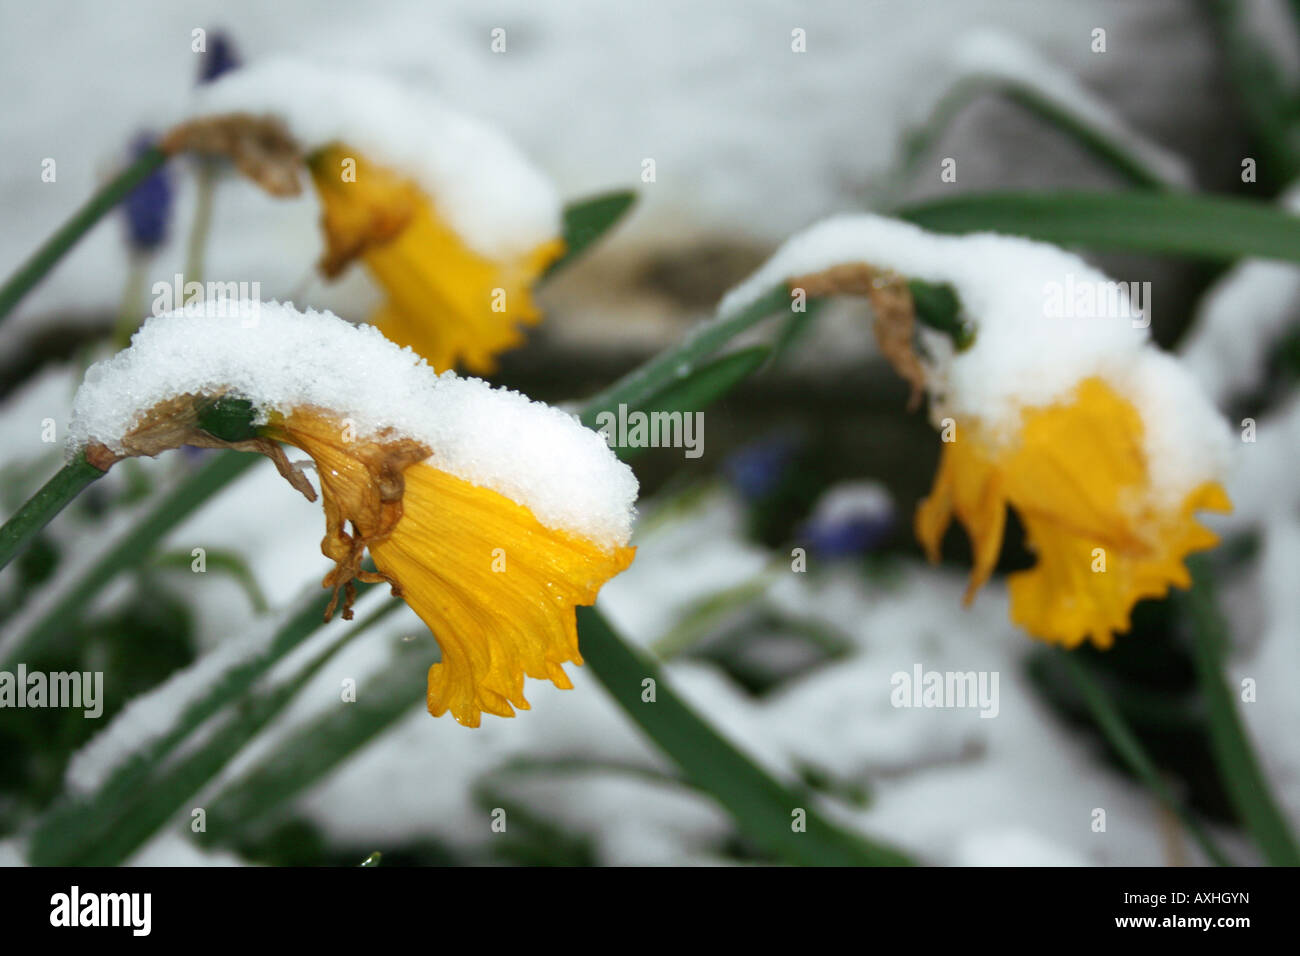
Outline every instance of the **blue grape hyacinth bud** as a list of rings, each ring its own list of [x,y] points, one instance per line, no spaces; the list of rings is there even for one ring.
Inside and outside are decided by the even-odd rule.
[[[129,193],[121,203],[126,218],[128,239],[133,249],[144,252],[153,251],[166,240],[173,201],[173,187],[167,169],[163,166],[154,171]],[[132,142],[131,155],[133,160],[138,159],[156,145],[154,137],[148,134],[141,134]]]
[[[218,31],[211,31],[209,35],[208,48],[200,62],[199,84],[211,83],[224,74],[239,67],[240,62],[232,41],[225,33]]]
[[[883,486],[872,482],[852,482],[834,486],[821,497],[812,515],[799,529],[798,537],[811,551],[827,558],[840,558],[861,555],[877,547],[893,530],[895,523],[895,509],[891,498]]]
[[[787,437],[777,437],[763,440],[746,446],[731,454],[723,463],[723,472],[744,498],[752,502],[761,500],[774,490],[787,470],[797,450],[796,443]]]

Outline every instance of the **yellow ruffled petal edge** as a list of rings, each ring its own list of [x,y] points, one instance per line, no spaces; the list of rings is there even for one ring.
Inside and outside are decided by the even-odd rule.
[[[427,709],[437,717],[449,710],[459,723],[478,727],[482,711],[506,718],[529,705],[523,694],[524,676],[548,680],[564,690],[572,686],[562,664],[581,664],[574,607],[594,603],[601,584],[630,565],[636,550],[628,546],[605,550],[584,539],[543,526],[529,510],[494,491],[475,486],[425,463],[406,468],[402,518],[388,537],[370,547],[376,565],[435,634],[442,650],[442,661],[429,668]]]
[[[1017,441],[1004,448],[982,436],[978,423],[958,428],[956,441],[945,443],[932,492],[917,508],[914,530],[930,561],[937,561],[943,536],[954,514],[965,528],[975,551],[966,604],[993,573],[1001,548],[1006,506],[1014,507],[1026,529],[1026,542],[1039,558],[1034,568],[1009,576],[1012,620],[1037,637],[1073,648],[1089,637],[1098,647],[1110,647],[1115,633],[1129,630],[1131,610],[1139,599],[1165,596],[1170,586],[1187,587],[1190,579],[1183,562],[1188,553],[1213,547],[1218,538],[1194,520],[1197,510],[1231,511],[1231,501],[1217,482],[1201,483],[1174,508],[1152,505],[1142,439],[1143,422],[1133,405],[1095,377],[1080,384],[1069,401],[1025,412]]]
[[[532,286],[545,269],[564,252],[565,244],[559,237],[539,245],[525,254],[493,260],[472,250],[439,215],[432,200],[409,180],[365,160],[343,145],[318,152],[312,161],[313,176],[323,205],[322,224],[328,244],[321,270],[333,276],[354,258],[361,258],[383,288],[387,298],[372,320],[397,345],[410,346],[439,371],[459,366],[480,375],[495,372],[497,355],[524,342],[520,326],[536,324],[542,316],[532,296]],[[348,159],[355,161],[355,181],[345,181],[339,173]]]
[[[1195,512],[1202,510],[1229,512],[1232,506],[1221,484],[1206,482],[1187,495],[1181,508],[1158,528],[1155,547],[1144,553],[1134,553],[1103,546],[1097,539],[1082,538],[1035,519],[1023,516],[1029,546],[1037,553],[1038,563],[1030,570],[1014,573],[1008,577],[1012,621],[1037,637],[1072,648],[1089,638],[1099,649],[1112,646],[1115,634],[1129,631],[1133,606],[1141,599],[1165,597],[1171,586],[1186,589],[1191,583],[1184,561],[1188,554],[1214,547],[1219,538],[1194,519]]]

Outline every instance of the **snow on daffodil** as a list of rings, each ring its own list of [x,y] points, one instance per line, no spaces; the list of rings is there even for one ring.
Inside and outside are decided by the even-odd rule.
[[[602,584],[628,566],[637,481],[600,438],[568,414],[474,379],[434,373],[420,358],[386,340],[374,327],[354,327],[328,313],[300,313],[290,305],[260,303],[253,322],[223,316],[220,303],[148,319],[127,350],[91,368],[75,400],[69,447],[104,467],[123,457],[154,454],[184,444],[233,447],[266,453],[294,485],[314,499],[314,489],[277,443],[305,451],[315,466],[327,524],[321,550],[335,565],[323,581],[349,618],[355,580],[387,582],[430,627],[443,652],[429,672],[427,707],[436,717],[448,711],[463,725],[478,726],[482,712],[506,717],[529,706],[523,694],[525,676],[571,687],[562,664],[581,664],[574,607],[593,603]],[[217,402],[246,402],[253,426],[248,435],[217,434],[203,414]],[[376,570],[362,567],[368,551]]]
[[[295,192],[298,169],[306,165],[320,201],[325,250],[319,265],[323,276],[334,278],[359,259],[382,288],[385,298],[372,320],[393,342],[413,347],[438,370],[460,366],[476,373],[493,372],[498,354],[523,342],[520,326],[537,323],[542,316],[532,297],[532,284],[563,251],[561,203],[552,184],[500,133],[423,95],[378,76],[274,58],[225,75],[197,91],[198,106],[191,119],[171,132],[168,149],[228,154],[245,173],[277,195]]]
[[[1112,282],[1077,257],[1049,245],[1001,235],[938,236],[901,222],[867,214],[830,219],[789,240],[766,264],[722,301],[721,312],[732,313],[780,282],[811,294],[856,293],[871,297],[881,349],[903,376],[929,396],[931,418],[944,439],[932,493],[918,506],[914,529],[929,559],[937,562],[944,533],[955,516],[972,540],[973,564],[966,599],[968,604],[992,574],[1001,552],[1008,506],[1016,511],[1037,564],[1008,578],[1012,619],[1032,635],[1072,648],[1089,639],[1103,649],[1128,628],[1135,603],[1190,584],[1184,558],[1218,541],[1196,518],[1196,512],[1232,510],[1223,482],[1230,446],[1226,424],[1179,363],[1149,344],[1146,319],[1125,285]],[[905,278],[953,287],[974,342],[959,351],[945,334],[915,325]]]

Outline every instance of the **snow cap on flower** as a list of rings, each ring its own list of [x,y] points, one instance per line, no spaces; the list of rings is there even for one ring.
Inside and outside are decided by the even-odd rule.
[[[261,302],[256,310],[223,308],[219,301],[149,318],[133,338],[130,348],[90,368],[75,400],[68,444],[73,453],[95,442],[121,455],[124,439],[154,407],[179,396],[224,395],[249,399],[263,421],[304,406],[325,409],[350,422],[357,439],[399,434],[428,446],[437,467],[471,483],[494,490],[528,507],[542,523],[612,547],[628,543],[638,483],[629,468],[617,459],[597,433],[581,426],[575,417],[516,392],[450,373],[435,374],[419,356],[388,341],[371,326],[353,326],[327,311],[298,311],[291,303]]]
[[[819,223],[787,240],[763,266],[722,299],[720,314],[732,314],[774,287],[846,264],[867,264],[884,273],[952,286],[974,331],[973,345],[956,352],[944,335],[921,329],[927,389],[932,402],[932,418],[977,419],[999,438],[1013,438],[1023,409],[1048,405],[1065,397],[1086,378],[1099,377],[1135,403],[1145,422],[1144,441],[1154,486],[1173,500],[1200,482],[1224,477],[1231,445],[1226,424],[1183,368],[1150,345],[1146,320],[1138,314],[1150,304],[1132,301],[1124,284],[1115,282],[1077,256],[1050,244],[990,232],[953,236],[930,233],[912,224],[872,214],[838,216]],[[1112,309],[1081,306],[1085,296]]]
[[[357,149],[368,159],[412,179],[431,198],[441,215],[472,249],[488,258],[523,253],[559,235],[561,224],[561,202],[553,184],[509,139],[487,123],[452,109],[435,97],[376,73],[282,57],[250,63],[198,89],[190,120],[238,114],[275,118],[282,122],[306,155],[338,143]]]

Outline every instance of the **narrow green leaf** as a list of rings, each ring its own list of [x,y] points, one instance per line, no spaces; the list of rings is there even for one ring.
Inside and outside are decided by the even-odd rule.
[[[1258,156],[1258,181],[1279,189],[1291,183],[1300,173],[1300,127],[1297,123],[1297,87],[1290,77],[1294,72],[1289,58],[1296,40],[1297,15],[1295,2],[1290,3],[1291,34],[1280,42],[1272,42],[1258,30],[1258,17],[1238,0],[1210,0],[1204,6],[1215,24],[1220,55],[1226,66],[1226,75],[1235,97],[1234,105],[1248,130],[1252,156]]]
[[[679,381],[672,383],[628,411],[638,410],[670,414],[701,411],[715,400],[728,392],[764,364],[772,353],[770,346],[754,346],[733,353],[701,367]],[[647,449],[640,446],[618,446],[613,449],[623,460],[629,460]],[[611,415],[618,415],[618,408],[603,410]]]
[[[620,707],[673,759],[693,783],[709,793],[728,810],[743,833],[774,856],[795,864],[843,866],[905,865],[911,861],[895,850],[870,843],[824,819],[808,801],[777,782],[719,734],[676,695],[653,661],[629,647],[615,632],[595,608],[582,607],[577,610],[583,658]],[[651,703],[642,699],[647,679],[654,681],[655,698]],[[801,830],[795,825],[801,818],[806,828]]]
[[[990,231],[1019,235],[1068,246],[1162,254],[1225,262],[1248,257],[1300,262],[1300,219],[1272,205],[1220,196],[1202,196],[1179,193],[1121,192],[1004,192],[967,195],[910,206],[899,211],[899,216],[932,231],[951,233]]]
[[[364,621],[342,629],[341,636],[287,680],[250,698],[247,692],[273,665],[323,627],[323,599],[318,595],[285,622],[270,641],[266,651],[225,673],[211,690],[186,705],[171,730],[119,766],[100,790],[88,798],[58,804],[37,822],[28,853],[33,865],[119,865],[144,843],[291,701],[333,655],[398,608],[398,601],[385,602]],[[160,770],[169,757],[202,725],[236,699],[241,703],[199,747]]]
[[[393,661],[367,680],[355,702],[328,711],[289,735],[266,759],[225,788],[209,806],[209,829],[201,842],[228,844],[317,782],[393,724],[425,701],[428,643],[424,647],[404,645]],[[400,602],[392,601],[390,607],[400,607]]]
[[[788,352],[799,344],[809,334],[818,316],[824,307],[825,301],[821,299],[813,299],[806,302],[803,310],[794,312],[784,321],[773,345],[773,364],[780,362]]]
[[[1217,606],[1211,574],[1204,558],[1192,558],[1187,561],[1193,573],[1193,585],[1189,592],[1179,597],[1194,643],[1198,683],[1207,708],[1212,751],[1218,764],[1219,777],[1241,820],[1270,864],[1277,866],[1300,866],[1300,851],[1286,818],[1276,801],[1236,707],[1234,696],[1224,677],[1223,657],[1228,641],[1227,625]]]
[[[702,362],[733,338],[780,310],[789,310],[790,293],[782,286],[772,290],[735,315],[716,318],[702,323],[680,344],[666,350],[623,377],[588,401],[581,416],[584,425],[595,428],[595,416],[602,411],[617,409],[620,404],[636,407],[673,383],[690,376]]]
[[[565,252],[545,271],[544,279],[566,267],[579,258],[626,214],[636,202],[636,193],[630,190],[621,190],[570,203],[564,210],[562,234],[566,245]]]
[[[1179,186],[1151,155],[1118,136],[1115,130],[1100,122],[1091,111],[1078,108],[1074,103],[1055,94],[1048,84],[1033,86],[1009,76],[993,76],[977,73],[962,76],[941,96],[925,121],[904,134],[896,169],[871,190],[872,208],[887,211],[894,207],[893,197],[901,195],[916,172],[920,162],[969,106],[985,96],[1003,97],[1074,140],[1077,145],[1137,187],[1151,189],[1165,189]]]

